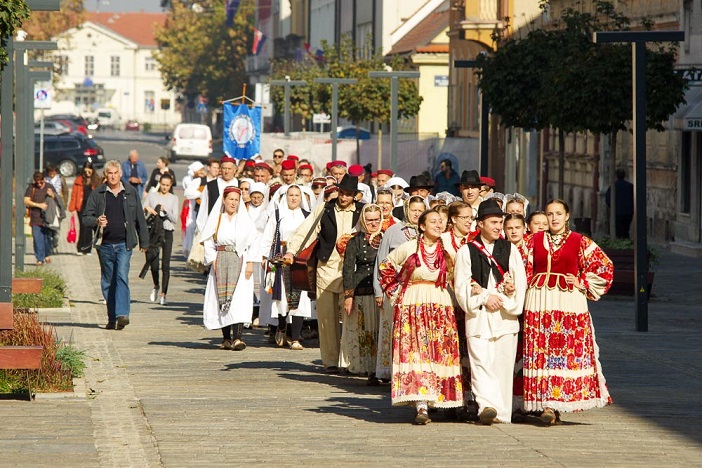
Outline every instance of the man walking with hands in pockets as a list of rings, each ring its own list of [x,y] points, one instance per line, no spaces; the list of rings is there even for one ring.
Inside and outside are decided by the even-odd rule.
[[[107,304],[108,320],[106,328],[120,330],[129,324],[130,302],[130,293],[128,279],[131,255],[134,248],[139,244],[140,250],[144,253],[148,247],[149,235],[140,201],[140,195],[134,187],[121,181],[122,171],[119,161],[111,160],[105,164],[105,182],[92,191],[87,201],[81,223],[84,228],[101,230],[102,234],[97,250],[100,262],[102,292]]]

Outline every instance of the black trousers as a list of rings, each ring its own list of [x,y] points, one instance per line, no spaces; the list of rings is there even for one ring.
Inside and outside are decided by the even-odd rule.
[[[241,339],[243,331],[243,324],[238,322],[237,324],[233,324],[222,328],[223,339],[226,340],[233,341],[239,339]],[[233,340],[232,338],[233,335]]]
[[[154,289],[158,289],[160,284],[162,294],[167,294],[170,276],[170,265],[173,243],[173,231],[164,230],[164,243],[161,249],[162,255],[161,264],[162,280],[159,284],[159,257],[157,254],[152,260],[150,266],[154,288]]]
[[[625,239],[629,239],[629,234],[631,223],[633,218],[633,214],[626,215],[615,215],[615,232],[617,238]]]
[[[90,253],[92,248],[93,235],[93,231],[90,227],[84,226],[79,222],[76,222],[76,227],[79,232],[77,242],[77,251],[80,253],[86,254]],[[80,212],[78,216],[78,221],[82,218],[82,212]]]
[[[277,329],[280,331],[286,331],[287,336],[293,341],[301,341],[301,330],[302,332],[304,318],[299,316],[292,316],[291,326],[287,328],[287,323],[286,316],[278,315],[278,325]]]

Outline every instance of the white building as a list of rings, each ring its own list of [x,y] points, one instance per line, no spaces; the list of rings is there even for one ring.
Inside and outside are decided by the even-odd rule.
[[[141,123],[175,125],[181,121],[179,106],[175,103],[176,93],[165,88],[153,54],[158,51],[153,30],[164,25],[166,18],[165,13],[101,13],[91,12],[84,23],[67,31],[54,39],[59,45],[54,59],[61,64],[62,74],[56,86],[56,95],[53,106],[49,113],[74,113],[89,114],[99,108],[113,108],[119,114],[122,124],[127,120],[133,119]]]

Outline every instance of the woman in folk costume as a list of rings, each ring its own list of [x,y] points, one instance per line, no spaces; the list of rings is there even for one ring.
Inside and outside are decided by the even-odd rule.
[[[524,196],[518,193],[508,194],[504,195],[504,211],[508,214],[519,214],[525,218],[528,210],[529,202]]]
[[[342,330],[339,363],[339,368],[346,368],[352,374],[368,374],[368,385],[378,385],[379,382],[375,375],[377,348],[379,310],[382,305],[382,299],[375,300],[373,286],[373,272],[378,249],[382,239],[382,217],[381,208],[375,204],[368,204],[363,207],[358,223],[357,231],[346,244],[343,267],[344,297],[344,314],[342,320]]]
[[[199,201],[206,182],[205,166],[200,162],[193,162],[188,167],[188,174],[182,179],[182,185],[184,192],[184,199],[180,214],[182,235],[182,252],[186,259],[189,255],[193,244],[196,227],[196,219],[200,206]]]
[[[277,328],[274,335],[276,344],[281,348],[288,342],[291,349],[296,350],[304,349],[300,343],[304,318],[311,318],[311,302],[306,292],[293,289],[291,283],[289,266],[282,263],[280,259],[286,252],[287,239],[295,232],[309,214],[310,210],[303,196],[300,187],[296,185],[289,185],[283,198],[279,201],[278,206],[268,220],[262,238],[261,251],[264,255],[263,260],[268,262],[263,286],[271,298],[270,320],[265,323],[277,322]]]
[[[442,220],[438,212],[430,210],[423,213],[418,220],[418,238],[400,245],[380,264],[381,282],[384,290],[394,306],[391,400],[393,405],[414,405],[417,411],[415,424],[425,424],[430,422],[427,411],[428,407],[457,408],[463,406],[463,390],[461,375],[458,333],[456,325],[452,295],[449,291],[453,274],[453,263],[441,240]]]
[[[374,271],[373,286],[376,299],[384,299],[380,315],[378,333],[378,347],[376,367],[376,378],[388,381],[391,377],[392,355],[392,340],[393,306],[384,296],[380,281],[379,266],[394,249],[417,236],[417,222],[421,214],[427,209],[423,198],[419,196],[406,198],[404,206],[405,213],[404,220],[394,224],[385,231],[377,253]]]
[[[470,229],[473,222],[473,211],[470,205],[458,199],[448,205],[449,224],[447,231],[441,235],[444,247],[454,261],[459,249],[475,237],[475,233]],[[474,400],[471,390],[470,381],[470,370],[466,335],[465,330],[465,312],[456,303],[455,312],[459,338],[462,372],[462,379],[466,409],[458,412],[457,417],[462,420],[478,420],[478,407]]]
[[[521,255],[526,267],[526,265],[528,254],[527,240],[528,238],[525,217],[523,215],[516,213],[511,213],[506,216],[504,220],[504,230],[505,238],[517,247]]]
[[[222,349],[244,350],[246,345],[242,339],[243,324],[252,322],[253,296],[253,280],[254,262],[260,262],[260,252],[256,244],[258,233],[241,200],[241,192],[238,187],[228,186],[215,204],[203,230],[201,238],[205,249],[205,264],[211,266],[206,288],[203,312],[204,324],[207,329],[221,329],[223,337]]]
[[[400,221],[392,215],[392,210],[394,207],[392,190],[388,188],[379,188],[376,195],[377,200],[376,204],[381,208],[382,220],[382,224],[381,228],[384,233],[393,225]]]
[[[613,279],[613,263],[591,239],[569,230],[569,206],[563,200],[552,200],[545,206],[550,229],[532,235],[528,240],[529,254],[527,265],[529,282],[524,311],[524,408],[526,412],[534,411],[541,412],[540,420],[549,425],[558,421],[560,412],[580,411],[596,407],[604,407],[612,402],[601,367],[592,319],[588,309],[587,300],[597,300],[608,291]]]

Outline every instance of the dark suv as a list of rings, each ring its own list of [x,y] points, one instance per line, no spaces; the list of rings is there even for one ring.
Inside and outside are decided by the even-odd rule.
[[[68,177],[75,176],[85,163],[92,162],[96,169],[102,168],[105,163],[104,150],[91,138],[89,138],[80,133],[75,132],[70,134],[56,135],[48,135],[44,137],[44,156],[43,163],[45,168],[47,164],[52,164],[56,165],[59,171],[63,176]],[[40,157],[39,152],[40,148],[39,135],[35,135],[35,166],[39,168],[39,161]]]

